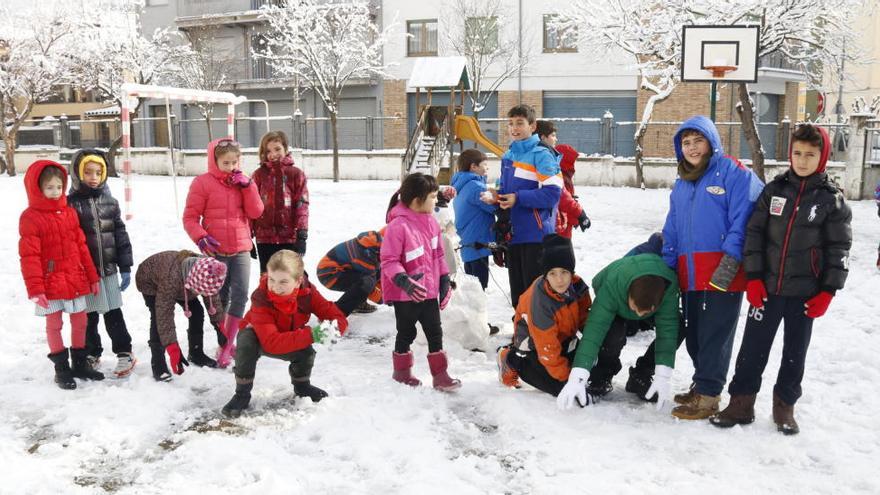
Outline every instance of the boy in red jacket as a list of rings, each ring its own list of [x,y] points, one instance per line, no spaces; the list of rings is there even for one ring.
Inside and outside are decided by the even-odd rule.
[[[267,262],[267,273],[261,277],[259,287],[251,294],[251,307],[241,322],[242,330],[238,333],[235,363],[236,390],[234,396],[222,409],[223,414],[230,417],[238,417],[249,405],[257,361],[263,355],[290,362],[289,371],[296,397],[308,397],[315,403],[328,396],[327,392],[310,384],[310,376],[316,354],[311,343],[321,343],[325,335],[320,327],[311,328],[306,325],[313,314],[322,320],[334,320],[342,334],[346,331],[348,323],[342,312],[331,302],[326,301],[317,290],[310,285],[304,273],[302,258],[295,252],[288,250],[279,250]]]

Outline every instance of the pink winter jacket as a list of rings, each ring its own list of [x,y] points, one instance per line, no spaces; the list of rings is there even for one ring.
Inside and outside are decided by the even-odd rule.
[[[409,301],[410,297],[393,282],[394,275],[403,272],[414,278],[423,275],[415,280],[427,289],[426,299],[438,298],[439,294],[439,281],[441,276],[450,272],[445,259],[439,224],[431,214],[417,213],[400,202],[387,214],[388,222],[380,251],[381,269],[381,285],[385,303],[397,301]]]
[[[183,219],[184,228],[191,239],[196,243],[206,235],[210,235],[220,243],[219,253],[228,255],[252,249],[250,220],[260,218],[264,207],[257,188],[253,181],[246,189],[227,183],[230,175],[219,170],[214,155],[214,148],[221,139],[217,139],[209,143],[207,150],[208,162],[208,172],[197,177],[192,182],[187,196]]]

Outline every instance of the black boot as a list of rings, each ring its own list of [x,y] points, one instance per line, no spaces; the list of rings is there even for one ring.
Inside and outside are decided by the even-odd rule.
[[[151,352],[151,365],[153,377],[156,381],[166,382],[171,381],[172,377],[167,366],[164,349],[161,344],[150,341],[149,344]]]
[[[253,380],[245,381],[240,381],[236,379],[236,386],[235,393],[226,405],[221,410],[222,414],[228,417],[236,418],[240,416],[243,410],[248,408],[251,397],[251,393],[253,386]]]
[[[625,387],[625,390],[636,395],[643,400],[650,402],[657,402],[656,394],[650,398],[644,397],[652,384],[653,378],[653,373],[641,370],[637,367],[631,367],[629,370],[629,377]]]
[[[200,367],[217,368],[217,362],[205,354],[200,344],[196,345],[190,344],[188,358],[189,362],[194,365]]]
[[[94,369],[89,361],[87,352],[84,347],[79,349],[70,349],[72,365],[72,376],[76,378],[99,381],[104,379],[104,374],[95,370]]]
[[[76,382],[74,381],[69,362],[69,356],[68,349],[65,348],[64,350],[54,354],[49,354],[47,357],[54,363],[55,375],[54,381],[61,389],[70,390],[76,389]]]
[[[328,396],[327,392],[315,386],[311,385],[309,381],[302,382],[294,382],[294,392],[297,397],[309,397],[314,402],[318,402]]]
[[[603,397],[613,390],[612,382],[610,377],[606,378],[601,376],[591,377],[588,384],[587,391],[592,395],[596,397]]]

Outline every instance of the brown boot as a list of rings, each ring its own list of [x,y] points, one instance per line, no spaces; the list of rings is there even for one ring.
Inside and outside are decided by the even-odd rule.
[[[727,428],[739,425],[749,424],[755,421],[754,406],[756,399],[756,394],[750,395],[731,395],[729,403],[727,407],[719,413],[709,418],[710,423],[721,428]]]
[[[678,404],[683,405],[688,404],[694,400],[697,394],[695,390],[695,384],[691,383],[689,387],[688,392],[674,395],[674,402]]]
[[[779,432],[781,432],[786,435],[793,435],[799,433],[799,427],[793,415],[794,405],[787,404],[774,393],[773,402],[773,406],[772,410],[773,414],[773,418]]]
[[[680,419],[691,420],[695,420],[706,419],[718,412],[720,396],[709,396],[695,393],[695,397],[690,403],[681,405],[676,407],[672,410],[672,415]]]

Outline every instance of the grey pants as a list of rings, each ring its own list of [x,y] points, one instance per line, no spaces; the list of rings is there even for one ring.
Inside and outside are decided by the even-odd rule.
[[[311,346],[301,350],[283,354],[272,354],[264,351],[254,331],[250,326],[238,332],[234,371],[237,381],[252,381],[255,375],[256,364],[261,356],[284,360],[290,363],[288,368],[292,383],[309,381],[316,354]]]
[[[248,289],[251,265],[251,261],[249,252],[243,252],[228,256],[224,256],[220,255],[216,256],[217,260],[225,264],[227,268],[227,275],[223,286],[220,291],[220,297],[223,308],[228,314],[239,318],[243,317],[249,296]]]

